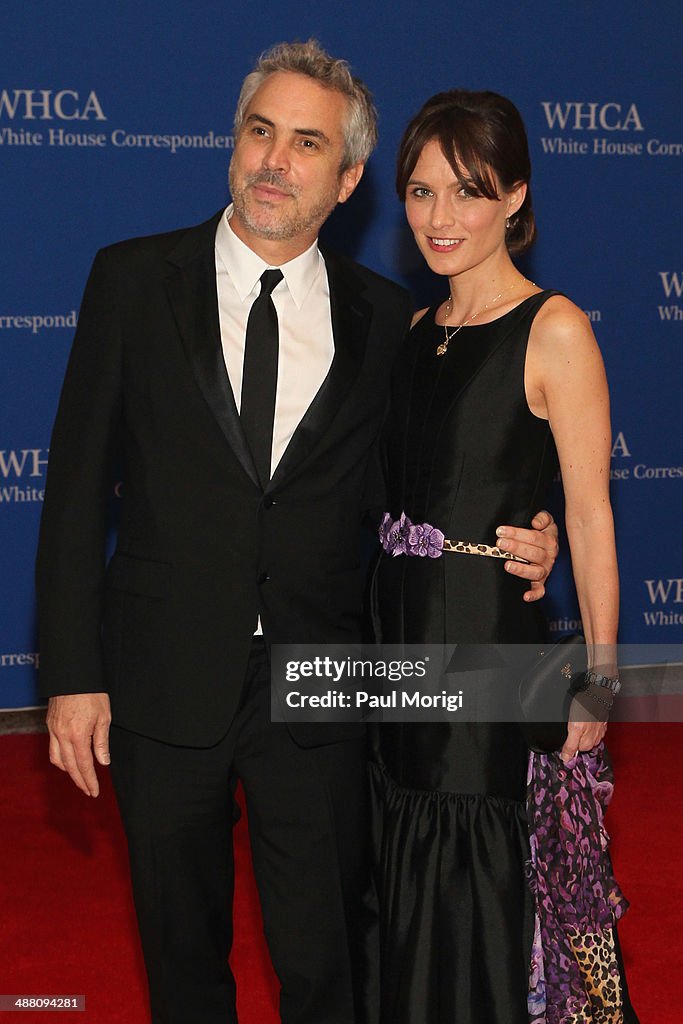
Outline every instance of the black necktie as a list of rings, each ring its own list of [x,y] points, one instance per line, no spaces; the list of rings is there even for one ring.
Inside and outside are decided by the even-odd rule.
[[[270,479],[272,445],[278,366],[278,320],[271,293],[284,276],[279,269],[265,271],[260,278],[261,290],[252,306],[247,323],[241,395],[240,416],[242,427],[254,460],[261,483],[264,489]]]

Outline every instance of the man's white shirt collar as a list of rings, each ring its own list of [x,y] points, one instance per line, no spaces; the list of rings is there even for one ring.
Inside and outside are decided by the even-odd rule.
[[[253,251],[234,233],[229,224],[233,209],[231,204],[225,211],[218,224],[215,242],[216,251],[222,265],[229,276],[241,302],[245,301],[254,291],[264,271],[273,267]],[[324,262],[316,240],[308,249],[295,258],[280,266],[288,290],[296,306],[300,309],[311,289],[318,280],[319,275],[324,268]]]

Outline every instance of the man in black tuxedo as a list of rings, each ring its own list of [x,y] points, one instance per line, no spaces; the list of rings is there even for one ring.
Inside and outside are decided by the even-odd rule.
[[[253,859],[271,957],[282,984],[281,1016],[289,1024],[348,1024],[366,1019],[362,961],[372,934],[372,915],[363,909],[368,870],[364,740],[356,726],[289,727],[271,724],[267,646],[279,642],[354,643],[360,636],[362,588],[358,529],[377,492],[374,447],[384,413],[392,358],[410,322],[410,300],[398,285],[317,246],[318,230],[336,204],[353,193],[375,141],[375,116],[368,92],[346,67],[310,43],[276,47],[245,80],[238,105],[230,179],[233,205],[197,227],[121,243],[99,252],[90,274],[54,430],[38,558],[42,687],[49,698],[50,758],[89,796],[99,792],[92,756],[111,767],[129,843],[134,893],[156,1024],[222,1024],[236,1019],[234,984],[227,962],[231,941],[232,857],[232,788],[239,777],[247,798]],[[120,452],[125,469],[117,550],[105,570],[104,548],[107,498],[113,462]],[[555,537],[514,530],[509,544],[541,565],[517,570],[541,580],[554,559]]]

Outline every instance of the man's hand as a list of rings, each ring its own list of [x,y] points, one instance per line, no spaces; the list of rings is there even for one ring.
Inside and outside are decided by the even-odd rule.
[[[109,697],[107,693],[88,693],[51,697],[48,704],[47,723],[50,735],[49,755],[51,763],[69,774],[76,786],[89,796],[97,797],[100,792],[93,759],[93,749],[98,762],[103,765],[110,764],[109,745],[109,729],[111,718]]]
[[[523,599],[529,603],[538,600],[545,595],[545,583],[553,567],[559,551],[557,526],[549,512],[541,511],[532,518],[532,530],[509,526],[501,526],[497,528],[498,547],[528,560],[529,564],[511,561],[505,561],[505,569],[512,574],[531,581],[531,587],[523,594]]]

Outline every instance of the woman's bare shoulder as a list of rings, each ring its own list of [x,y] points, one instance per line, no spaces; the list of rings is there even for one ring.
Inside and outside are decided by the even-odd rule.
[[[534,321],[534,327],[542,329],[542,333],[546,334],[546,330],[571,334],[575,332],[591,331],[589,318],[577,305],[564,295],[551,295],[538,311]]]
[[[553,295],[545,302],[535,317],[530,338],[535,348],[549,355],[559,356],[569,349],[575,353],[582,350],[591,351],[597,346],[589,318],[576,304],[563,295]]]

